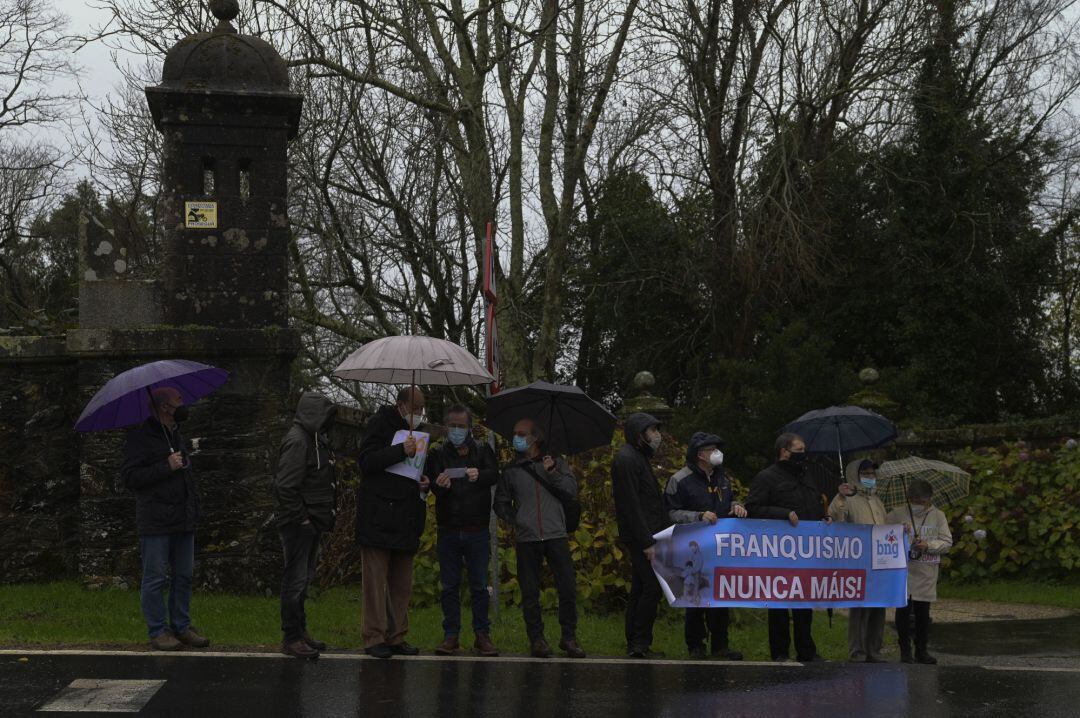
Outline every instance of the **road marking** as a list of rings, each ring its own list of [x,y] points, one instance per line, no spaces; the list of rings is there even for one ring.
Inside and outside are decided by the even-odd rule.
[[[1080,673],[1080,668],[1060,667],[1045,667],[1023,666],[983,666],[986,670],[999,671],[1018,671],[1041,672],[1053,672],[1076,673]]]
[[[75,679],[49,702],[37,710],[41,712],[110,712],[137,713],[141,711],[166,681],[162,680]]]
[[[456,661],[485,662],[552,663],[635,665],[736,666],[803,667],[802,663],[792,661],[780,663],[768,661],[711,661],[672,659],[637,659],[604,657],[577,659],[556,657],[547,659],[524,656],[510,656],[488,657],[464,655],[447,657],[431,655],[414,656],[396,656],[388,660],[399,661],[433,661],[437,662]],[[173,652],[117,651],[86,649],[59,649],[55,650],[41,649],[0,649],[0,656],[93,656],[161,658],[252,658],[294,660],[298,659],[276,652],[241,652],[207,651]],[[320,654],[322,660],[343,660],[347,661],[364,660],[385,660],[358,653],[324,653]]]

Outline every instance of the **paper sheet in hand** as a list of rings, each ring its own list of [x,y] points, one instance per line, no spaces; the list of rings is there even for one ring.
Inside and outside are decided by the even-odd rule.
[[[448,468],[444,470],[449,478],[465,478],[467,474],[467,468]]]
[[[388,467],[386,471],[412,479],[419,482],[423,473],[427,455],[430,437],[428,433],[413,431],[411,435],[416,440],[416,452],[414,456],[405,458],[406,460]],[[393,438],[392,445],[403,444],[410,434],[408,430],[398,430]]]

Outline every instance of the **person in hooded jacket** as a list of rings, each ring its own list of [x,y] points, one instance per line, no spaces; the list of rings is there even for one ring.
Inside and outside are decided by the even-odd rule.
[[[473,415],[468,405],[456,404],[446,410],[447,439],[430,453],[427,467],[429,475],[435,477],[431,489],[435,497],[437,528],[437,552],[440,570],[444,639],[435,649],[437,655],[452,655],[460,649],[461,611],[460,590],[463,563],[467,571],[472,602],[472,626],[475,638],[474,647],[481,656],[498,656],[498,650],[490,639],[489,598],[487,587],[492,490],[499,478],[498,463],[490,446],[477,444],[472,435]]]
[[[774,447],[777,453],[777,461],[760,472],[752,481],[746,503],[747,512],[752,519],[786,520],[794,527],[801,521],[827,521],[825,496],[820,487],[806,472],[806,448],[804,440],[796,434],[784,433],[777,438]],[[794,628],[794,641],[797,659],[801,662],[822,662],[826,660],[818,654],[811,634],[813,614],[812,609],[790,609],[790,623]],[[789,609],[768,609],[768,628],[771,658],[775,661],[785,661],[790,659]]]
[[[565,459],[554,457],[544,451],[544,434],[532,419],[525,418],[515,424],[513,442],[516,458],[502,469],[494,500],[494,513],[513,527],[517,561],[517,576],[521,592],[523,613],[532,657],[551,658],[553,652],[545,637],[540,601],[541,574],[545,560],[553,575],[558,598],[558,615],[561,631],[560,649],[573,658],[583,658],[586,654],[577,641],[576,578],[569,544],[565,510],[562,502],[543,482],[565,496],[576,497],[578,489],[576,478]]]
[[[653,628],[662,591],[652,568],[655,552],[653,535],[669,525],[659,485],[649,461],[660,445],[659,421],[647,413],[634,413],[627,417],[624,424],[625,443],[615,456],[611,466],[612,489],[620,542],[624,544],[630,556],[632,575],[625,620],[625,630],[628,656],[634,658],[658,657],[650,650],[653,638]]]
[[[886,509],[876,493],[876,466],[870,459],[857,459],[848,463],[845,469],[846,482],[840,485],[837,493],[829,507],[829,514],[834,522],[876,525],[886,524]],[[848,638],[849,648],[849,661],[875,663],[885,662],[880,653],[884,636],[885,608],[871,607],[852,607],[849,611]]]
[[[187,447],[178,425],[187,419],[188,410],[179,391],[170,387],[160,387],[150,393],[150,417],[143,423],[127,431],[121,480],[136,496],[136,522],[142,556],[141,605],[152,647],[156,650],[181,650],[184,646],[205,647],[211,643],[191,626],[190,615],[196,526],[201,515],[200,500]],[[164,602],[164,588],[171,571],[171,578],[168,601],[168,619]]]
[[[284,567],[280,595],[281,628],[283,633],[282,653],[303,659],[317,658],[327,644],[314,638],[307,632],[305,603],[309,586],[315,575],[318,557],[320,538],[335,527],[336,493],[335,459],[327,433],[335,418],[337,406],[318,392],[304,392],[299,399],[293,424],[282,440],[274,483],[275,517],[284,556]]]
[[[425,397],[419,389],[406,387],[398,393],[396,406],[382,406],[368,421],[358,454],[362,478],[357,494],[356,523],[356,540],[361,549],[363,602],[362,637],[366,654],[385,659],[396,655],[416,655],[420,650],[404,640],[408,630],[408,606],[411,599],[413,562],[426,519],[426,494],[430,483],[426,475],[418,482],[386,470],[417,453],[417,440],[410,434],[402,443],[392,444],[395,434],[403,430],[422,430]]]
[[[723,469],[722,439],[716,435],[698,431],[689,440],[686,456],[686,466],[670,478],[665,489],[665,499],[671,523],[692,523],[704,521],[714,525],[719,518],[733,517],[744,519],[747,515],[746,509],[733,498],[732,486]],[[684,634],[690,658],[705,659],[705,638],[710,637],[710,652],[712,656],[728,660],[742,660],[742,653],[729,648],[729,609],[725,607],[695,607],[685,609]]]

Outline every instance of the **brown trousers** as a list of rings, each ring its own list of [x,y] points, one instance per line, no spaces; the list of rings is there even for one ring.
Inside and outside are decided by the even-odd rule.
[[[407,552],[361,546],[362,572],[362,638],[365,649],[381,644],[396,645],[403,643],[408,629],[408,608],[412,591],[412,577],[414,554]]]

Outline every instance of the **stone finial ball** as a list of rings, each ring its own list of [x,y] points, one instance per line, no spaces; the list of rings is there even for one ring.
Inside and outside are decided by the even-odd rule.
[[[871,385],[875,383],[880,379],[880,375],[878,371],[871,367],[866,367],[860,371],[858,376],[860,381],[865,385]]]
[[[212,14],[221,21],[230,22],[238,16],[239,12],[239,7],[238,0],[210,0],[209,5]]]
[[[650,371],[640,371],[635,376],[633,382],[634,388],[640,391],[648,390],[656,384],[655,376]]]
[[[984,540],[987,536],[987,532],[983,529],[976,529],[973,533],[975,539],[979,541]]]

